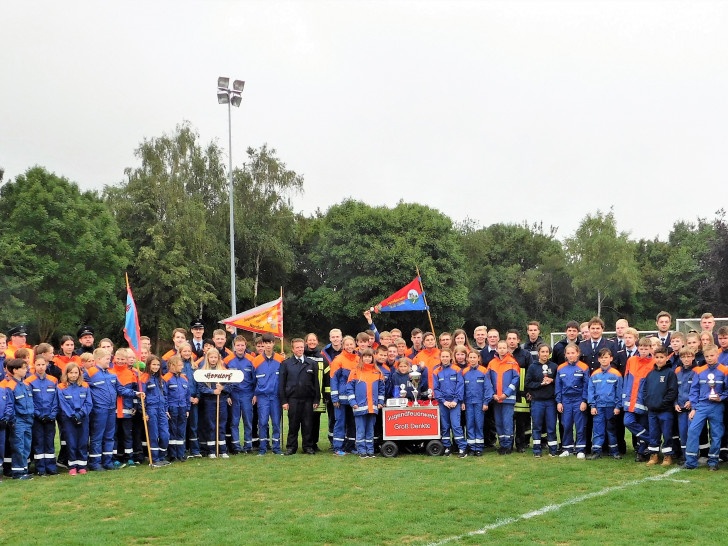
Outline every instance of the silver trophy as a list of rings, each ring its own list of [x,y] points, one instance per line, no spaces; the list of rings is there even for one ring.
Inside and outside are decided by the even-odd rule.
[[[543,375],[546,377],[550,375],[549,371],[549,367],[546,363],[542,365]]]
[[[407,397],[406,386],[405,384],[400,384],[400,395],[399,393],[400,398],[405,399],[405,401]]]
[[[416,365],[412,367],[412,371],[408,374],[411,382],[413,386],[413,395],[414,401],[413,406],[418,406],[420,405],[418,401],[419,397],[419,385],[421,381],[421,374],[418,370]]]
[[[707,382],[710,387],[710,389],[709,400],[714,401],[720,400],[719,399],[719,397],[715,391],[715,384],[716,386],[715,376],[713,373],[709,373],[707,377],[708,378],[708,382]]]

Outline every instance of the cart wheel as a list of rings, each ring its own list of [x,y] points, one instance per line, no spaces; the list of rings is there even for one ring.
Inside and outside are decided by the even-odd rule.
[[[391,441],[386,441],[380,446],[380,451],[383,457],[390,458],[396,457],[399,453],[399,449],[396,443]]]
[[[440,440],[433,440],[428,442],[426,446],[426,451],[427,455],[432,456],[441,456],[444,451],[444,446]]]

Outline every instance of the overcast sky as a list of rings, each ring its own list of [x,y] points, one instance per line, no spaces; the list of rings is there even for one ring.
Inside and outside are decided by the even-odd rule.
[[[376,205],[412,201],[438,208],[457,222],[469,217],[481,223],[536,221],[559,227],[558,236],[570,236],[586,213],[614,206],[618,227],[635,237],[666,237],[675,219],[713,218],[715,210],[726,206],[728,131],[728,2],[540,1],[476,2],[454,1],[264,1],[85,2],[7,1],[0,10],[0,160],[7,181],[37,163],[89,189],[122,182],[124,168],[138,165],[132,152],[143,139],[172,132],[177,124],[188,119],[206,142],[216,139],[227,148],[227,109],[215,101],[218,75],[246,80],[242,106],[233,112],[233,163],[241,166],[245,147],[268,143],[290,167],[305,177],[305,193],[295,199],[295,208],[308,214],[350,197]]]

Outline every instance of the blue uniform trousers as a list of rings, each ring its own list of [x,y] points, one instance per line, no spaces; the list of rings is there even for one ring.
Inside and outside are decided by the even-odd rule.
[[[359,455],[374,455],[374,445],[373,441],[374,433],[374,426],[376,419],[376,414],[370,413],[355,416],[356,438],[356,448]]]
[[[187,419],[187,425],[186,436],[187,448],[189,449],[190,455],[196,455],[200,454],[200,448],[198,434],[199,410],[199,403],[197,404],[191,404],[189,415]]]
[[[226,432],[226,441],[231,452],[236,453],[240,453],[242,449],[240,438],[240,422],[242,414],[242,400],[243,394],[236,390],[231,396],[232,404],[228,406],[228,420]]]
[[[39,474],[43,474],[56,471],[55,446],[55,437],[56,427],[55,420],[47,423],[42,423],[39,419],[34,419],[32,431],[32,441],[36,471]]]
[[[74,469],[78,470],[86,468],[88,459],[89,423],[89,416],[83,418],[81,425],[76,425],[73,419],[65,417],[60,418],[66,440],[68,459],[68,466],[69,470]]]
[[[252,399],[255,394],[252,391],[239,393],[242,413],[243,427],[243,435],[242,448],[243,452],[250,452],[252,448],[253,437],[252,436],[254,415],[254,407],[252,403]]]
[[[96,470],[102,466],[108,469],[112,468],[112,460],[116,423],[115,409],[93,409],[90,416],[90,438],[89,469]]]
[[[682,411],[677,413],[677,418],[679,434],[679,439],[681,451],[684,458],[687,445],[687,441],[688,429],[690,424],[689,415],[689,410],[682,409]]]
[[[114,455],[116,460],[121,462],[125,462],[133,459],[134,449],[133,450],[134,443],[133,434],[132,417],[117,418],[116,426],[115,445]]]
[[[217,395],[203,395],[201,399],[201,414],[199,424],[200,447],[203,454],[216,454],[216,441],[219,453],[226,453],[225,436],[225,428],[227,420],[227,396],[220,394],[219,430],[215,431],[218,416],[217,411]]]
[[[533,448],[533,454],[540,454],[542,450],[541,436],[546,430],[549,452],[555,454],[558,448],[558,444],[556,432],[556,415],[557,413],[555,400],[531,400],[531,407]]]
[[[616,432],[617,421],[620,416],[614,414],[614,406],[597,407],[597,415],[593,415],[593,430],[592,453],[601,453],[604,444],[605,436],[607,436],[610,455],[615,455],[619,453]]]
[[[187,422],[186,407],[170,407],[169,410],[170,417],[169,422],[169,442],[168,453],[170,457],[180,459],[184,457],[185,445],[185,435]]]
[[[484,448],[484,436],[483,432],[484,422],[484,413],[482,409],[482,404],[477,403],[466,404],[466,418],[467,440],[467,444],[471,451],[476,452],[482,452]]]
[[[696,468],[700,443],[699,438],[702,430],[706,421],[710,424],[710,448],[708,456],[708,466],[717,466],[719,462],[720,444],[724,432],[723,425],[723,417],[724,407],[722,402],[718,403],[705,401],[700,403],[692,420],[689,425],[686,450],[686,468]]]
[[[495,413],[496,431],[498,436],[500,447],[506,449],[512,449],[513,445],[514,419],[514,405],[494,402],[492,407],[495,407]]]
[[[468,446],[463,433],[461,422],[461,412],[459,404],[452,408],[447,408],[443,403],[439,403],[440,413],[440,418],[442,442],[446,449],[451,447],[451,429],[453,438],[459,450],[464,452]]]
[[[662,412],[648,411],[649,429],[649,452],[651,456],[657,454],[660,450],[660,439],[663,438],[662,450],[662,454],[671,456],[673,452],[672,445],[673,411],[670,410]]]
[[[561,420],[564,430],[564,435],[562,439],[562,449],[571,453],[584,453],[586,446],[585,436],[586,430],[586,419],[585,412],[579,409],[583,399],[579,398],[571,400],[567,398],[562,401],[563,411]]]
[[[146,410],[148,418],[148,428],[149,438],[152,456],[152,462],[157,462],[165,458],[170,436],[169,431],[169,421],[164,410],[164,406],[148,406]]]
[[[30,453],[32,442],[33,417],[28,418],[16,416],[15,422],[15,426],[12,433],[12,458],[12,474],[14,478],[28,473],[28,458]]]
[[[649,433],[648,429],[649,425],[649,419],[647,414],[640,414],[629,411],[625,412],[624,421],[625,428],[629,430],[637,443],[636,449],[639,454],[644,454],[646,450],[649,437]]]
[[[260,444],[259,453],[265,454],[267,450],[268,422],[270,418],[272,429],[272,449],[275,454],[281,453],[280,444],[280,428],[282,415],[282,411],[279,399],[277,395],[261,395],[257,397],[259,421],[259,426]]]

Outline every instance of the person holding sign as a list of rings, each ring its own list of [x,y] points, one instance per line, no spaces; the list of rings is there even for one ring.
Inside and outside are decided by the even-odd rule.
[[[318,363],[311,359],[304,356],[305,345],[303,339],[295,338],[291,343],[294,356],[285,360],[280,364],[279,387],[279,398],[282,405],[282,409],[288,412],[289,428],[287,438],[285,455],[289,456],[297,453],[299,428],[302,433],[303,450],[305,454],[314,455],[315,453],[311,430],[313,423],[313,414],[320,400],[320,391],[318,367]]]
[[[198,386],[200,394],[200,409],[199,434],[201,451],[210,458],[216,458],[218,452],[221,458],[230,458],[226,451],[225,434],[225,427],[227,420],[227,405],[232,404],[228,391],[222,383],[198,382]],[[207,352],[202,370],[225,370],[220,354],[217,349],[213,348]]]

